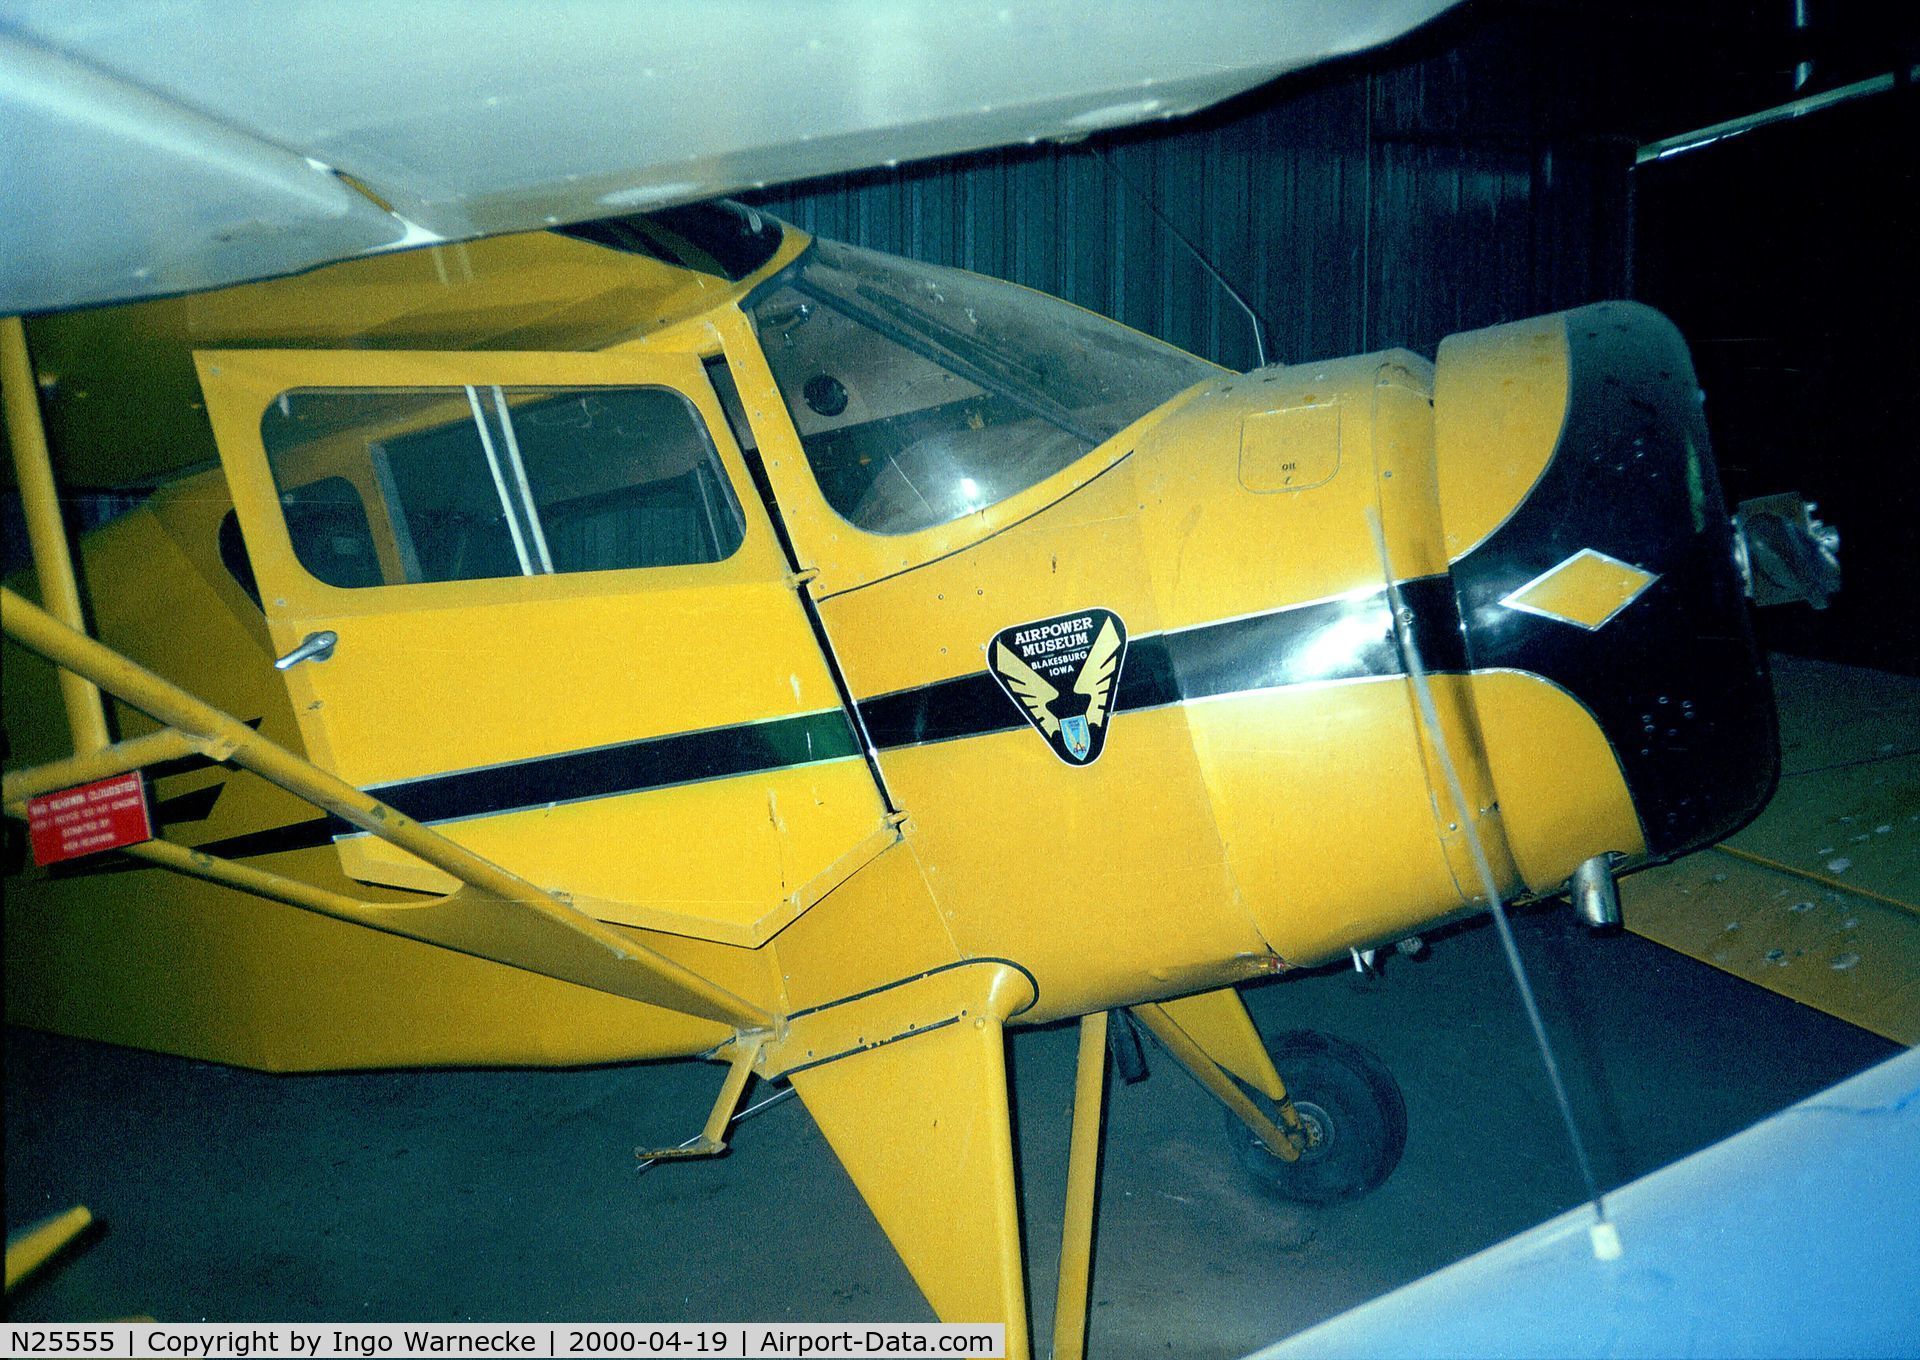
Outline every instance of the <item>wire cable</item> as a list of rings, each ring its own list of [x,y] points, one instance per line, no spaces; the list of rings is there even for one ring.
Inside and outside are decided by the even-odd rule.
[[[1525,1011],[1586,1191],[1601,1224],[1607,1223],[1604,1203],[1537,1000],[1518,949],[1505,908],[1440,723],[1427,678],[1410,626],[1411,612],[1406,608],[1394,575],[1379,514],[1371,505],[1366,512],[1385,578],[1392,624],[1404,665],[1415,692],[1418,709],[1436,753],[1490,911]]]
[[[1263,325],[1258,315],[1241,294],[1214,265],[1210,260],[1171,220],[1152,198],[1126,175],[1101,147],[1092,147],[1093,153],[1116,179],[1132,191],[1175,239],[1185,246],[1206,271],[1246,313],[1252,326],[1259,368],[1268,365]]]

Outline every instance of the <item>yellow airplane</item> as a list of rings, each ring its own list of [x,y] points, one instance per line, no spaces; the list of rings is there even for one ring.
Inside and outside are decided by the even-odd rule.
[[[709,1058],[726,1066],[710,1120],[675,1156],[717,1153],[749,1078],[792,1083],[941,1318],[1005,1323],[1009,1356],[1028,1353],[1003,1029],[1083,1018],[1056,1355],[1081,1351],[1108,1013],[1126,1007],[1249,1128],[1245,1160],[1281,1194],[1317,1203],[1366,1192],[1393,1169],[1404,1127],[1397,1089],[1370,1056],[1337,1042],[1266,1051],[1233,986],[1391,942],[1507,899],[1566,891],[1605,921],[1614,874],[1718,840],[1761,807],[1777,768],[1774,717],[1686,346],[1668,321],[1638,304],[1604,304],[1448,338],[1433,362],[1403,350],[1234,374],[1040,293],[808,237],[750,208],[702,207],[370,258],[220,292],[49,316],[5,331],[8,427],[37,567],[5,592],[6,804],[55,868],[22,868],[6,890],[7,1018],[46,1029],[269,1070]],[[141,506],[65,548],[53,465],[71,484],[159,483]]]

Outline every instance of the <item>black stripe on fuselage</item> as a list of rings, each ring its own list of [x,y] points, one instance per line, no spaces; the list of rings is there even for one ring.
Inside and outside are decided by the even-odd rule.
[[[861,754],[843,711],[828,710],[794,717],[677,734],[370,787],[366,791],[417,822],[435,824],[704,782]],[[227,858],[244,858],[325,844],[336,838],[363,833],[342,818],[325,816],[194,847]]]
[[[738,776],[815,761],[860,755],[860,748],[843,714],[828,711],[795,718],[680,734],[374,787],[367,790],[415,820],[432,824]],[[1131,640],[1115,703],[1116,713],[1301,685],[1404,675],[1384,590],[1312,603]],[[985,671],[860,701],[859,708],[878,750],[1016,730],[1026,722]],[[1465,669],[1464,647],[1451,585],[1446,575],[1403,582],[1401,589],[1425,667],[1441,672]],[[358,832],[349,823],[330,815],[197,846],[209,854],[238,859],[316,846]]]
[[[1402,675],[1405,670],[1391,632],[1385,590],[1327,600],[1130,640],[1114,706],[1115,714],[1222,696],[1301,685]],[[860,711],[876,747],[885,750],[1022,728],[1026,721],[985,670],[860,701]],[[1457,671],[1465,668],[1464,643],[1449,577],[1438,575],[1401,583],[1423,665],[1433,671]]]

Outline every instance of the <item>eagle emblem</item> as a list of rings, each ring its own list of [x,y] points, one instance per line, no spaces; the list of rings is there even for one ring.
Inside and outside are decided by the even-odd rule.
[[[996,634],[988,646],[989,673],[1058,756],[1069,765],[1091,764],[1104,747],[1127,645],[1125,625],[1116,613],[1097,607],[1010,627]]]

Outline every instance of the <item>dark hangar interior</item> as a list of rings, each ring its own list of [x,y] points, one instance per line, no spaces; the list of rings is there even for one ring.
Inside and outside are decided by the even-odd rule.
[[[769,187],[742,201],[820,236],[1007,279],[1073,302],[1237,371],[1401,347],[1429,357],[1446,335],[1608,299],[1637,299],[1671,316],[1691,347],[1728,501],[1795,490],[1841,531],[1844,586],[1823,611],[1793,604],[1757,615],[1781,704],[1784,763],[1776,806],[1733,842],[1623,883],[1629,932],[1591,937],[1560,901],[1517,909],[1513,923],[1602,1189],[1611,1190],[1732,1135],[1920,1040],[1920,610],[1920,490],[1910,460],[1920,414],[1914,318],[1920,303],[1920,30],[1906,7],[1825,0],[1696,0],[1658,5],[1472,0],[1407,36],[1169,122]],[[71,1202],[89,1203],[103,1227],[7,1299],[12,1319],[682,1319],[931,1320],[928,1306],[798,1101],[741,1126],[729,1157],[635,1172],[632,1147],[699,1124],[711,1098],[710,1073],[681,1064],[275,1076],[8,1027],[6,1061],[6,1213],[9,1231]],[[1584,1194],[1494,929],[1474,919],[1428,934],[1423,947],[1257,983],[1245,993],[1263,1033],[1323,1029],[1378,1053],[1405,1092],[1407,1150],[1391,1181],[1364,1200],[1316,1209],[1272,1200],[1234,1164],[1215,1105],[1149,1044],[1146,1081],[1111,1085],[1088,1347],[1096,1357],[1242,1356],[1411,1282],[1582,1203]],[[1016,1032],[1009,1046],[1034,1333],[1049,1336],[1072,1097],[1074,1029],[1068,1022]],[[1759,951],[1727,944],[1786,899],[1892,921],[1877,959],[1825,936],[1773,934]],[[138,504],[142,487],[64,487],[74,534]],[[1847,1019],[1826,1012],[1835,968],[1880,978]],[[8,574],[29,563],[18,492],[4,502]],[[1886,829],[1853,879],[1834,872],[1835,844],[1872,835]]]

